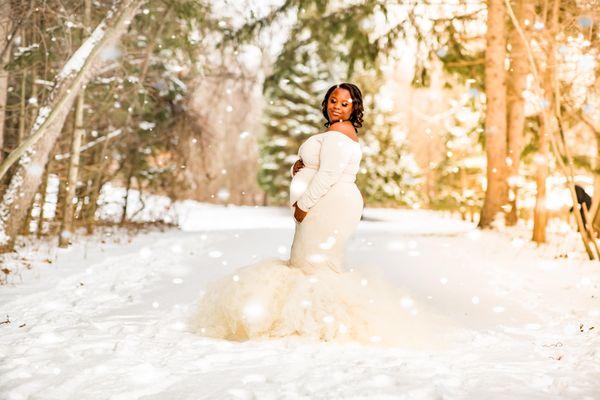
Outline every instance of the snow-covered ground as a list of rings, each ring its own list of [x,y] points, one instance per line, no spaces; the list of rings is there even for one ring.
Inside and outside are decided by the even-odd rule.
[[[532,247],[527,238],[475,230],[472,225],[425,211],[368,210],[346,252],[349,267],[381,269],[390,282],[405,289],[422,314],[432,310],[446,316],[451,323],[436,329],[457,331],[453,343],[432,343],[430,348],[383,348],[355,344],[313,343],[295,339],[235,343],[205,338],[186,332],[186,320],[207,283],[239,267],[267,257],[288,257],[294,226],[286,208],[195,206],[185,205],[175,210],[180,229],[152,231],[129,237],[124,231],[108,230],[102,235],[78,238],[72,248],[63,251],[47,243],[29,245],[3,264],[11,269],[29,262],[31,267],[9,276],[9,284],[0,287],[0,345],[0,399],[496,399],[599,399],[600,395],[600,265],[586,261],[565,238],[562,249]]]

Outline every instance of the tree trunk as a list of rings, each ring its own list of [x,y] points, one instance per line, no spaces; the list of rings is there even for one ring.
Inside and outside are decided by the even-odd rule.
[[[484,202],[479,223],[479,228],[489,228],[498,215],[502,213],[507,190],[506,173],[507,141],[506,136],[506,84],[504,64],[506,55],[506,30],[505,17],[506,13],[505,6],[502,0],[488,0],[488,14],[486,40],[487,41],[485,59],[485,88],[486,100],[485,131],[487,163],[487,184]]]
[[[18,135],[18,143],[20,144],[24,139],[26,135],[26,123],[27,117],[26,100],[27,90],[26,92],[27,76],[27,70],[24,70],[21,77],[20,99],[19,108],[19,112]]]
[[[103,185],[104,173],[106,165],[105,155],[111,138],[107,138],[102,145],[101,149],[97,150],[94,164],[95,171],[92,172],[92,182],[89,189],[89,197],[88,204],[84,206],[83,215],[85,220],[86,230],[88,234],[93,233],[95,222],[95,215],[97,208],[97,204],[101,190]]]
[[[460,187],[460,192],[462,200],[460,205],[459,206],[459,211],[461,218],[461,220],[466,221],[467,211],[467,206],[465,200],[465,192],[467,187],[466,176],[465,168],[463,167],[459,167]]]
[[[2,161],[4,157],[4,128],[6,116],[6,106],[9,74],[5,67],[9,61],[11,52],[9,46],[4,53],[4,55],[0,61],[0,161]],[[9,36],[12,26],[12,19],[10,3],[9,1],[2,1],[0,4],[0,51],[10,45],[11,42]]]
[[[27,90],[28,76],[29,74],[27,69],[23,69],[22,72],[20,82],[19,104],[18,123],[18,145],[25,139],[27,128],[29,122],[28,118],[27,101]],[[30,232],[30,227],[31,213],[33,206],[33,201],[26,206],[28,207],[18,233],[24,235],[28,235]],[[26,29],[20,29],[21,45],[26,47],[27,41]]]
[[[83,114],[85,102],[85,90],[82,89],[78,98],[75,114],[75,128],[74,126],[70,152],[69,167],[67,176],[67,180],[65,184],[65,197],[63,215],[59,237],[59,247],[68,247],[73,231],[73,225],[74,203],[77,198],[75,194],[77,183],[80,158],[80,150],[83,136],[85,132],[83,125]]]
[[[549,141],[557,128],[556,118],[553,111],[555,106],[555,99],[553,87],[556,60],[555,55],[554,34],[556,30],[558,22],[559,0],[554,0],[548,25],[547,44],[545,51],[546,55],[546,60],[538,60],[538,65],[546,65],[541,77],[542,81],[541,84],[544,97],[544,106],[541,112],[540,120],[539,145],[539,154],[537,155],[536,182],[536,204],[534,210],[534,223],[532,240],[538,243],[544,243],[546,239],[547,216],[546,195],[546,179],[548,175]]]
[[[77,198],[76,191],[80,159],[80,151],[83,137],[85,133],[84,124],[85,90],[85,86],[81,88],[77,101],[75,113],[75,125],[72,138],[69,163],[69,167],[66,185],[66,198],[64,204],[64,208],[59,237],[59,247],[68,247],[71,238],[74,231],[73,227],[74,205]],[[91,0],[85,0],[85,9],[83,25],[84,30],[90,25],[91,9]],[[86,35],[83,31],[82,38]]]
[[[536,201],[534,211],[534,223],[532,240],[539,244],[546,242],[547,211],[546,200],[546,180],[548,176],[549,136],[553,134],[552,129],[556,129],[551,123],[551,118],[545,109],[540,117],[539,151],[535,158],[536,168]]]
[[[515,225],[518,219],[517,210],[517,203],[518,181],[520,156],[523,149],[523,140],[525,121],[525,101],[522,94],[526,88],[526,80],[530,70],[526,45],[521,38],[517,30],[513,25],[508,38],[511,47],[510,58],[510,68],[508,73],[507,92],[507,128],[508,150],[508,182],[509,186],[508,201],[510,208],[506,215],[506,225]],[[535,18],[535,3],[531,0],[524,0],[520,1],[513,1],[516,18],[524,29],[525,37],[529,40],[532,25]]]
[[[55,79],[54,88],[40,109],[38,116],[29,136],[0,165],[0,178],[5,174],[10,166],[18,159],[19,163],[0,204],[0,251],[9,251],[13,248],[16,235],[22,223],[27,209],[37,189],[51,150],[61,131],[66,117],[79,91],[94,75],[102,62],[101,55],[102,51],[110,46],[122,36],[143,0],[123,0],[116,4],[103,22],[98,25],[92,34],[73,55]]]
[[[132,163],[128,172],[127,176],[127,180],[125,189],[124,202],[122,210],[122,213],[120,221],[120,226],[124,225],[127,219],[127,211],[129,200],[129,196],[132,184],[134,166],[133,168],[134,163],[133,165]]]
[[[40,191],[41,194],[40,199],[40,213],[38,219],[36,235],[38,239],[43,235],[44,219],[44,206],[46,202],[47,191],[49,168],[46,168],[42,178],[42,181]]]
[[[596,145],[596,160],[594,166],[596,171],[594,177],[594,191],[592,197],[592,205],[590,209],[590,215],[593,221],[592,226],[595,230],[600,231],[600,227],[597,227],[594,222],[598,219],[594,217],[598,214],[600,202],[600,173],[598,172],[600,169],[600,131],[595,129]]]

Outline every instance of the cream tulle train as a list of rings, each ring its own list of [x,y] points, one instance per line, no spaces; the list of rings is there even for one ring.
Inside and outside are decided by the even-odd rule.
[[[417,345],[425,340],[426,331],[422,323],[417,323],[418,316],[413,315],[415,310],[409,299],[401,295],[381,280],[373,278],[369,279],[357,272],[337,272],[326,269],[308,274],[297,268],[290,267],[288,261],[272,259],[239,269],[236,273],[215,283],[208,288],[193,322],[194,330],[202,335],[233,340],[245,340],[253,338],[276,338],[296,335],[321,340],[352,341],[390,345]]]

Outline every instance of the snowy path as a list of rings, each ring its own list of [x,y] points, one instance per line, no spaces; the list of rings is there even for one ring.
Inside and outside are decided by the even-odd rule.
[[[189,213],[185,231],[172,230],[139,235],[128,241],[124,235],[118,243],[89,240],[66,251],[56,251],[56,262],[48,264],[44,252],[35,253],[32,270],[23,272],[23,281],[0,287],[0,321],[7,315],[11,321],[0,325],[0,399],[423,399],[554,399],[559,398],[600,399],[600,267],[585,261],[545,258],[521,240],[511,241],[500,234],[475,231],[472,226],[426,213],[371,210],[350,245],[346,256],[351,267],[379,266],[392,282],[407,289],[414,301],[449,317],[453,326],[439,326],[439,330],[455,329],[462,333],[460,341],[446,344],[445,350],[396,348],[392,349],[288,340],[233,343],[203,338],[186,332],[185,320],[206,283],[241,266],[266,257],[288,257],[293,227],[283,209],[241,209],[210,219]]]

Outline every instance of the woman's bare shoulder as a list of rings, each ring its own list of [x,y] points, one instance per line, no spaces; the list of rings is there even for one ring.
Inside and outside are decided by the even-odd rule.
[[[338,123],[334,123],[329,127],[329,131],[336,131],[341,133],[347,136],[351,139],[355,141],[359,141],[358,140],[354,126],[348,123],[340,122],[336,122]]]

